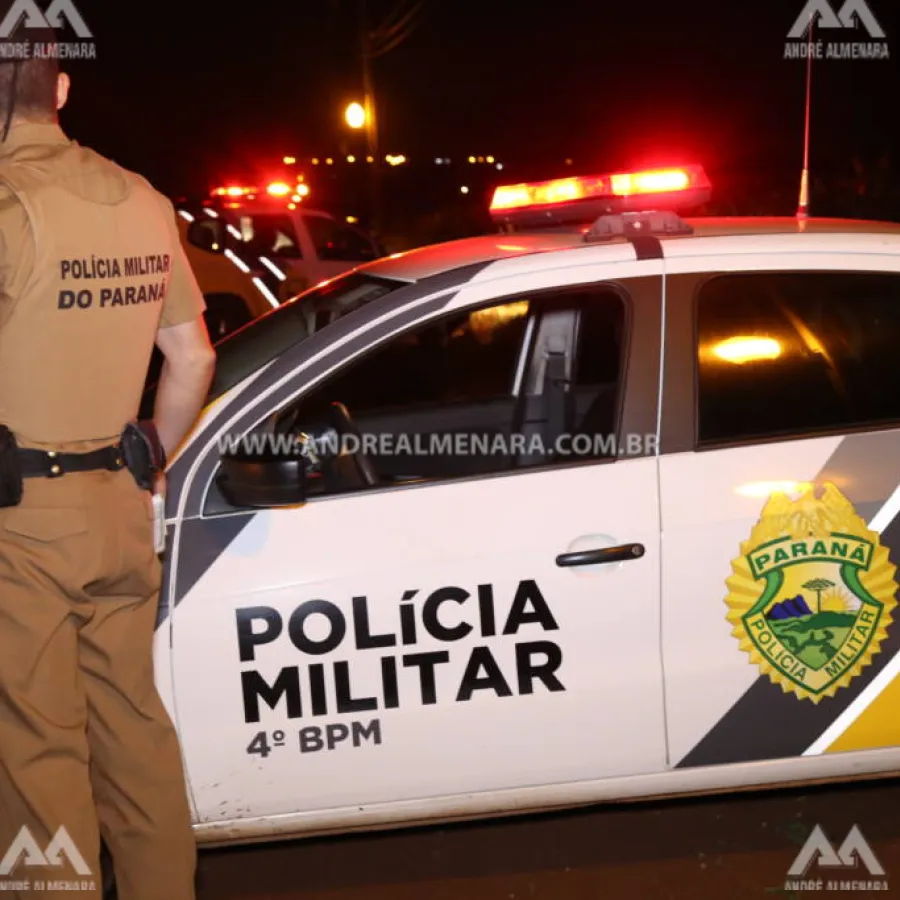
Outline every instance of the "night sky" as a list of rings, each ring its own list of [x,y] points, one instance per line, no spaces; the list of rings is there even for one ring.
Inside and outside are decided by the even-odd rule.
[[[783,59],[786,35],[803,6],[803,0],[704,3],[625,0],[621,2],[428,0],[417,28],[405,43],[373,64],[381,127],[381,150],[432,164],[434,157],[490,154],[510,163],[509,170],[557,174],[567,156],[586,172],[645,162],[700,161],[713,171],[793,177],[801,162],[805,62]],[[143,3],[79,0],[78,6],[95,36],[98,60],[72,64],[73,92],[62,122],[70,136],[139,171],[169,194],[205,188],[222,178],[291,154],[300,158],[334,155],[349,145],[342,114],[346,103],[361,96],[358,32],[359,0],[259,0],[244,2],[190,3],[162,0]],[[854,155],[869,156],[897,149],[900,40],[900,5],[894,0],[869,0],[892,49],[891,61],[820,61],[813,68],[812,170],[821,172],[847,170]],[[375,24],[396,5],[396,0],[369,0],[369,15]],[[868,40],[862,28],[839,39]]]

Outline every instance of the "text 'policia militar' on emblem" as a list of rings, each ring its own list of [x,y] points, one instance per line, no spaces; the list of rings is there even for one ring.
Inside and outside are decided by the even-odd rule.
[[[454,653],[449,649],[415,651],[416,645],[425,642],[452,645],[467,638],[516,637],[521,630],[551,632],[560,628],[535,580],[520,581],[504,616],[499,615],[493,585],[479,584],[472,593],[460,587],[442,587],[421,598],[418,590],[406,590],[390,615],[396,627],[378,634],[371,628],[370,599],[362,595],[351,599],[349,614],[334,602],[318,599],[299,604],[286,619],[271,606],[236,610],[237,643],[240,662],[257,664],[240,672],[245,722],[260,722],[262,703],[288,719],[348,714],[395,708],[408,704],[431,704],[468,701],[482,691],[501,697],[532,694],[538,686],[552,692],[565,690],[557,674],[563,659],[559,644],[543,639],[467,646]],[[300,657],[298,664],[261,672],[258,657],[265,646],[274,645],[272,659],[285,660],[285,641]],[[472,610],[448,624],[450,606]],[[354,663],[340,657],[354,651],[372,651],[372,662],[356,653]],[[505,672],[497,657],[503,650],[510,659]],[[452,679],[453,690],[438,688]],[[408,648],[408,653],[389,652],[396,647]],[[335,655],[326,662],[310,661]]]
[[[741,555],[732,562],[732,574],[728,579],[727,616],[741,647],[772,682],[798,697],[817,703],[849,684],[881,649],[896,605],[896,570],[877,534],[869,530],[850,502],[833,484],[827,483],[819,499],[810,485],[794,501],[781,492],[771,495],[749,539],[741,545]]]
[[[60,277],[63,282],[78,281],[79,286],[61,290],[58,297],[58,308],[62,310],[117,307],[160,302],[165,298],[167,289],[166,277],[171,270],[172,259],[168,254],[150,254],[141,256],[132,256],[121,259],[115,258],[93,257],[80,259],[64,259],[60,261]],[[110,283],[116,280],[143,278],[151,279],[135,284],[118,284]],[[109,283],[96,288],[85,283],[105,280]]]

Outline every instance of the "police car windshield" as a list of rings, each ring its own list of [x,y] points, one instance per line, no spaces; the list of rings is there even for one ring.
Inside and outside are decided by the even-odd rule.
[[[215,344],[217,357],[215,375],[208,400],[214,400],[245,378],[309,336],[363,305],[404,286],[406,282],[374,277],[359,273],[348,273],[306,292],[295,299],[277,307]],[[141,416],[151,416],[156,392],[155,383],[146,390],[142,403]]]
[[[216,370],[210,399],[214,399],[262,366],[273,360],[302,340],[363,305],[401,287],[405,283],[354,273],[349,273],[310,290],[250,323],[216,344],[217,357]]]

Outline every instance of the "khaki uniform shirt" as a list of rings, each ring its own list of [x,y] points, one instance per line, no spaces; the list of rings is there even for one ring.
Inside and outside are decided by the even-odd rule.
[[[0,422],[11,429],[22,446],[84,449],[115,442],[127,422],[136,417],[158,329],[191,321],[204,313],[205,303],[181,246],[173,205],[142,178],[68,139],[57,125],[15,125],[5,143],[0,143]]]

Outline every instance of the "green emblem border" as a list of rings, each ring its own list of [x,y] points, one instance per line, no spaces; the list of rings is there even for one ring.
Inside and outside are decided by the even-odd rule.
[[[761,577],[765,580],[765,587],[758,601],[741,618],[745,633],[759,653],[784,677],[806,692],[817,696],[825,692],[846,675],[846,668],[816,689],[791,675],[771,657],[770,652],[759,643],[749,621],[762,613],[765,608],[782,588],[784,581],[784,569],[796,565],[807,565],[812,561],[808,558],[794,559],[775,565]],[[876,548],[873,542],[855,535],[833,532],[829,537],[835,539],[850,539],[869,548],[868,561],[864,563],[849,561],[841,556],[834,557],[828,554],[828,561],[838,564],[841,579],[857,599],[875,615],[875,621],[869,625],[869,633],[862,647],[853,654],[854,662],[865,654],[880,625],[885,605],[870,594],[860,581],[859,572],[868,570]],[[791,539],[782,537],[753,548],[752,554],[756,554],[762,548],[783,543],[794,543]],[[744,556],[752,573],[755,569],[750,553]],[[788,652],[788,648],[778,640],[778,645]]]

